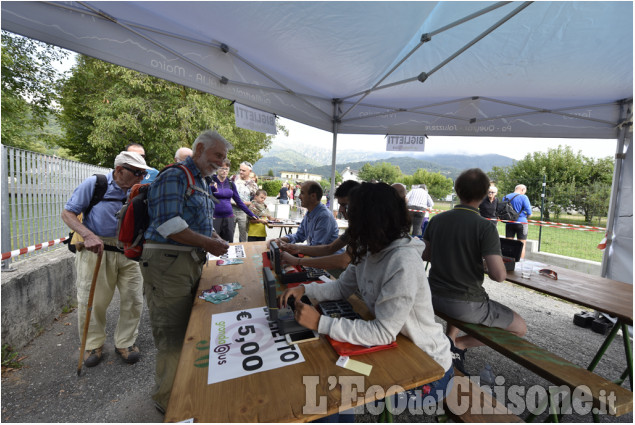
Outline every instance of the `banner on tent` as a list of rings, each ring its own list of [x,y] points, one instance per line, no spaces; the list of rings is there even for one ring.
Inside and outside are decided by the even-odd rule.
[[[425,149],[425,135],[420,136],[404,135],[388,135],[386,138],[386,151],[418,151],[423,152]]]
[[[235,119],[236,125],[241,128],[242,128],[275,135],[277,133],[274,114],[269,113],[243,105],[236,102],[234,103]]]

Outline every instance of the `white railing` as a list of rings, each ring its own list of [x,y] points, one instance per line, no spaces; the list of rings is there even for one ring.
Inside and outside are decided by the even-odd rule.
[[[75,188],[88,176],[98,173],[107,174],[110,169],[65,159],[51,155],[37,153],[3,145],[0,174],[2,178],[1,189],[2,227],[2,253],[67,236],[69,230],[60,217],[63,208]],[[19,261],[55,249],[60,249],[60,244],[2,261],[2,270],[8,270],[10,261]]]

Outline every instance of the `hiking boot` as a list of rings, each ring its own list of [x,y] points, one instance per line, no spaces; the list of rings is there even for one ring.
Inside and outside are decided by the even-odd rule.
[[[139,348],[135,345],[125,348],[115,348],[115,352],[122,357],[123,361],[130,364],[134,364],[140,360],[140,355]]]
[[[467,349],[462,349],[464,350],[459,349],[455,346],[453,341],[448,337],[450,341],[451,345],[451,351],[453,366],[460,371],[463,375],[468,375],[464,368],[465,356]]]
[[[90,350],[86,350],[84,354],[84,365],[87,367],[93,367],[100,363],[102,359],[102,352],[103,346]]]

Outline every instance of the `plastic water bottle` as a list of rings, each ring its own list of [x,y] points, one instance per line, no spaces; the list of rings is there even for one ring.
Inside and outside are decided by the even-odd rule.
[[[484,390],[490,394],[492,394],[493,388],[495,384],[495,376],[490,365],[486,364],[480,372],[480,385]]]

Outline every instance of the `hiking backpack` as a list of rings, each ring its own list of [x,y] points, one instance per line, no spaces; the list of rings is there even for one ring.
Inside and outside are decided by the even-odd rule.
[[[511,201],[516,197],[520,195],[518,193],[511,198],[512,199],[507,200],[505,196],[498,204],[496,212],[497,217],[501,220],[508,221],[516,221],[520,214],[512,207]]]
[[[186,174],[187,180],[187,186],[185,195],[185,199],[189,198],[195,191],[199,191],[209,197],[210,195],[202,189],[196,186],[192,172],[184,165],[179,163],[169,165],[162,169],[157,177],[152,183],[136,184],[131,188],[127,201],[116,215],[118,222],[117,230],[118,242],[118,247],[123,249],[124,256],[137,261],[140,259],[145,241],[144,235],[150,223],[148,212],[147,196],[151,185],[158,179],[159,175],[168,169],[176,167],[182,170]]]
[[[78,215],[78,219],[83,223],[83,218],[87,217],[94,206],[100,202],[105,201],[117,201],[123,204],[127,199],[115,198],[105,198],[108,186],[107,177],[102,174],[94,174],[96,177],[95,185],[92,197],[85,211],[84,211]],[[77,250],[76,245],[83,242],[83,238],[74,231],[69,231],[69,238],[62,242],[68,245],[68,249],[75,254]]]

